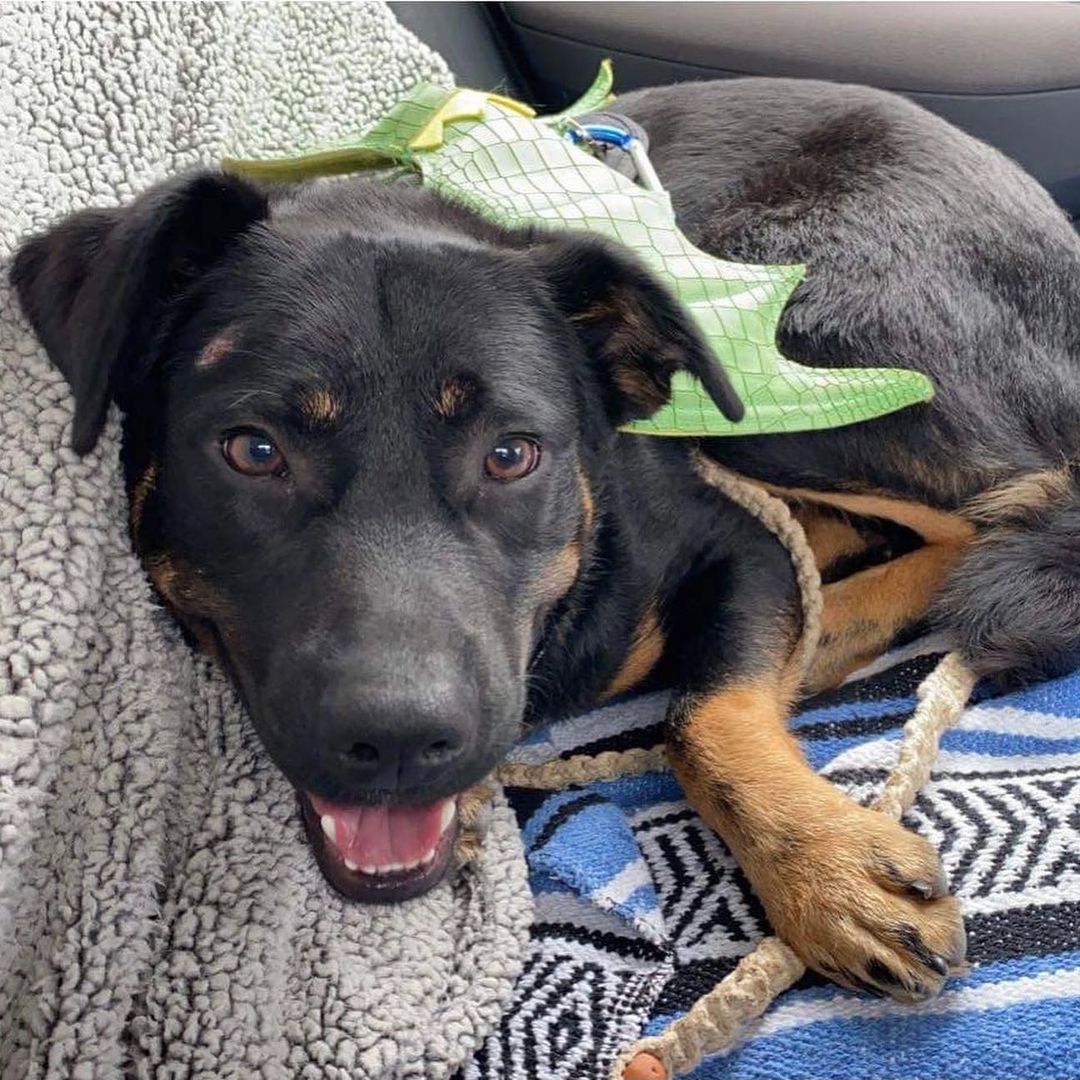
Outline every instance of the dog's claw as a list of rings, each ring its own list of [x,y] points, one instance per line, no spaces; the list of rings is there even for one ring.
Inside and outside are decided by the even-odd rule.
[[[936,854],[926,840],[868,809],[837,800],[820,811],[833,825],[827,842],[816,836],[792,838],[798,827],[792,824],[785,838],[799,854],[768,879],[773,888],[761,890],[772,925],[806,964],[850,988],[908,1003],[924,1002],[938,993],[949,975],[958,972],[965,952],[965,938],[958,900],[950,894]],[[792,905],[791,896],[802,897],[802,904]]]
[[[868,994],[879,999],[886,999],[890,996],[888,992],[868,980],[859,978],[853,975],[849,975],[844,978],[856,991]]]
[[[950,966],[946,959],[937,954],[931,956],[930,965],[937,973],[943,977],[949,976]]]
[[[935,891],[935,887],[928,882],[920,880],[910,882],[910,889],[918,894],[924,899],[929,900],[940,894],[939,892]]]

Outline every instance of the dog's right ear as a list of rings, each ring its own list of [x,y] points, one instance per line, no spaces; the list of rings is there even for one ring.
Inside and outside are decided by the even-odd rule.
[[[680,369],[696,376],[722,414],[734,423],[742,419],[744,408],[729,377],[695,323],[673,294],[630,252],[607,239],[578,233],[538,234],[528,254],[540,266],[556,304],[576,330],[603,389],[608,415],[616,426],[653,415],[671,396],[672,376]]]
[[[76,402],[71,446],[82,455],[92,449],[101,433],[110,400],[122,401],[143,381],[155,362],[155,345],[167,320],[171,303],[219,258],[239,234],[268,215],[266,196],[244,181],[219,173],[201,172],[161,184],[122,208],[83,210],[21,245],[12,264],[11,280],[23,310],[52,360],[68,381]]]

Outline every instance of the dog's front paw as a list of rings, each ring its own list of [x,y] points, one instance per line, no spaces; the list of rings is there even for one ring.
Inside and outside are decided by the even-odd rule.
[[[862,808],[838,795],[803,819],[780,847],[759,891],[774,928],[808,966],[842,985],[907,1002],[923,1001],[939,993],[947,977],[964,969],[966,938],[958,901],[951,895],[936,853],[928,842],[878,813]]]

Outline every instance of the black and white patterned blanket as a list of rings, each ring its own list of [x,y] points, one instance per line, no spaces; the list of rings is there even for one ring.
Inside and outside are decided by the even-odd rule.
[[[940,998],[914,1009],[846,992],[809,975],[774,1004],[732,1051],[706,1059],[692,1075],[697,1080],[760,1078],[978,1078],[1080,1076],[1080,679],[1080,673],[999,698],[978,689],[957,727],[945,735],[934,775],[905,820],[938,844],[955,889],[964,901],[972,971],[950,983]],[[670,775],[654,774],[549,793],[511,790],[526,844],[537,909],[530,959],[505,1022],[467,1071],[467,1080],[598,1080],[607,1076],[616,1054],[643,1033],[655,1033],[684,1012],[768,932],[761,909],[723,845],[689,808]],[[793,723],[813,764],[861,801],[869,798],[893,763],[902,725],[913,711],[915,687],[940,658],[927,643],[898,653],[830,695],[807,702]],[[665,701],[657,695],[617,703],[542,733],[518,752],[522,761],[657,743]]]

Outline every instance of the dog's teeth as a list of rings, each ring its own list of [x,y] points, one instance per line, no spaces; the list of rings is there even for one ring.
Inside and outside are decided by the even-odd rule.
[[[326,837],[332,844],[336,844],[336,826],[335,819],[330,815],[322,815],[320,820],[322,829]]]
[[[410,861],[392,862],[377,865],[373,864],[358,864],[338,851],[346,869],[351,873],[358,873],[368,876],[383,876],[409,872],[432,865],[440,846],[437,842],[419,858]],[[447,799],[440,808],[439,840],[447,834],[456,817],[457,809],[455,800]],[[331,814],[320,816],[320,825],[329,843],[336,847],[336,820]]]

